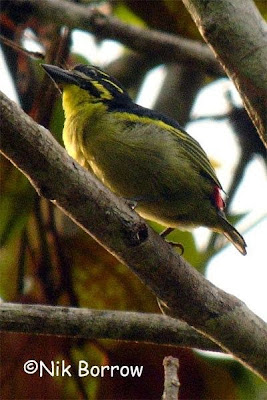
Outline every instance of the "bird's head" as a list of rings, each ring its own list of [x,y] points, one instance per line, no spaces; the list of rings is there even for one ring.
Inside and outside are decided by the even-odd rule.
[[[82,90],[86,91],[89,96],[91,102],[95,103],[100,102],[111,103],[118,106],[131,100],[126,91],[117,80],[95,66],[91,66],[79,64],[70,70],[63,69],[54,65],[42,64],[42,66],[47,73],[57,85],[60,89],[64,89],[70,85],[73,85]]]

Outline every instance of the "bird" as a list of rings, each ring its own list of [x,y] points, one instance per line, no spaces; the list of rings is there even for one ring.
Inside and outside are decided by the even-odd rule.
[[[54,65],[42,64],[44,69],[62,93],[62,101],[65,117],[63,132],[63,142],[68,153],[81,165],[90,171],[107,187],[118,196],[135,204],[135,210],[141,217],[159,223],[167,228],[163,233],[163,238],[175,228],[188,229],[200,226],[207,227],[216,232],[222,233],[242,254],[246,255],[246,243],[242,236],[228,221],[224,212],[225,204],[222,193],[222,187],[205,152],[197,141],[192,137],[174,120],[160,113],[136,104],[118,81],[96,66],[79,64],[71,69],[65,69]]]

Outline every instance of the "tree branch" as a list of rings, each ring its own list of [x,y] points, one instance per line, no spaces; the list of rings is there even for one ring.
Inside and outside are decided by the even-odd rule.
[[[267,24],[261,16],[254,2],[250,0],[223,0],[219,1],[209,0],[182,0],[190,13],[203,37],[210,46],[223,66],[227,74],[233,81],[243,100],[245,106],[264,144],[267,148],[267,76],[266,72],[267,58]]]
[[[0,92],[1,115],[2,121],[1,151],[25,174],[38,192],[48,198],[88,233],[126,265],[171,309],[173,316],[182,319],[197,330],[221,346],[223,350],[231,353],[243,363],[262,376],[267,377],[267,325],[249,310],[243,302],[214,286],[177,254],[174,249],[150,228],[146,224],[123,200],[118,198],[106,188],[93,176],[70,157],[47,130],[37,124],[13,102]]]
[[[186,323],[163,315],[131,312],[104,310],[96,310],[50,306],[21,304],[3,303],[0,306],[0,325],[2,331],[22,333],[64,336],[75,338],[92,339],[109,339],[144,342],[184,347],[188,347],[221,352],[221,348],[217,345],[197,332]]]
[[[162,87],[154,105],[153,109],[169,116],[178,121],[183,127],[187,124],[195,98],[203,83],[205,75],[201,70],[195,72],[193,67],[186,66],[173,63],[167,66],[167,74],[163,83]]]
[[[162,400],[178,400],[178,398],[180,383],[178,377],[179,360],[178,359],[171,356],[166,356],[163,361],[164,371],[164,392],[162,398]]]
[[[192,64],[198,69],[202,69],[208,73],[220,76],[224,76],[224,72],[208,47],[199,41],[187,39],[178,36],[157,31],[128,25],[113,17],[102,14],[94,8],[89,7],[76,4],[63,0],[12,0],[11,8],[18,7],[25,7],[20,10],[29,10],[46,22],[51,22],[71,28],[80,29],[87,31],[94,34],[101,39],[111,39],[116,40],[128,47],[141,53],[148,57],[152,57],[160,62],[176,62],[192,66]]]

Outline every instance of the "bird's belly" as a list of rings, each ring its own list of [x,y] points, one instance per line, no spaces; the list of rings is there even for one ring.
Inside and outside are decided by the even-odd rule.
[[[195,186],[191,184],[186,185],[183,181],[179,182],[176,179],[177,185],[173,188],[172,184],[165,180],[160,176],[158,172],[148,167],[142,168],[130,159],[126,163],[121,163],[117,160],[107,166],[107,160],[102,163],[97,162],[97,156],[95,161],[91,161],[90,165],[98,179],[117,195],[132,201],[136,203],[135,211],[143,217],[169,227],[188,226],[198,225],[199,206],[198,202],[192,201],[199,195]]]
[[[165,200],[151,203],[140,203],[140,205],[137,204],[136,208],[136,212],[144,218],[153,221],[157,222],[165,226],[174,228],[181,227],[190,228],[199,225],[198,216],[198,211],[194,204],[186,202],[182,197],[180,200],[178,196],[176,200],[170,201]]]

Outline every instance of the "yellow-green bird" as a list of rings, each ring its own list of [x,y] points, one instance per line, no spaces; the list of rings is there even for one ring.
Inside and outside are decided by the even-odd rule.
[[[246,244],[242,236],[227,220],[223,211],[224,202],[221,196],[221,185],[206,154],[197,141],[184,131],[178,123],[164,115],[135,104],[118,81],[100,69],[94,66],[78,65],[71,70],[67,70],[51,65],[43,65],[44,69],[63,91],[63,105],[65,116],[63,135],[64,144],[69,154],[83,166],[92,171],[101,182],[117,195],[135,202],[135,209],[141,216],[170,228],[205,226],[215,231],[223,233],[244,256],[246,253]]]

